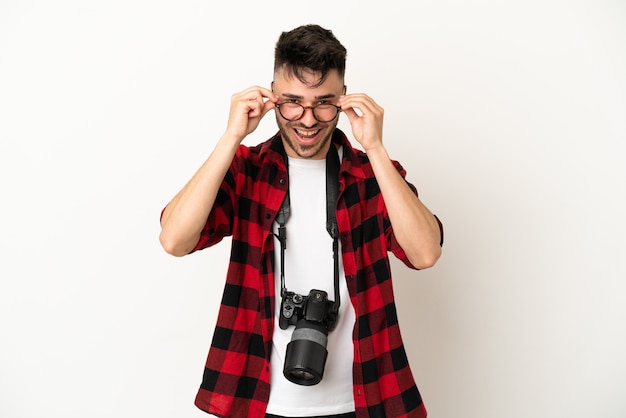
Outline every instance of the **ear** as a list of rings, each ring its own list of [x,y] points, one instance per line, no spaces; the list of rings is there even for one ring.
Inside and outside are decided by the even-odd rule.
[[[345,84],[343,87],[343,93],[341,94],[345,95],[347,90],[347,86]]]
[[[272,81],[271,84],[271,91],[274,92],[274,81]]]

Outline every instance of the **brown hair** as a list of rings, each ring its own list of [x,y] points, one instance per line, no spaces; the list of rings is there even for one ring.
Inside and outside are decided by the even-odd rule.
[[[332,32],[317,25],[310,24],[298,27],[288,32],[283,32],[278,39],[275,50],[274,72],[283,69],[305,83],[304,73],[318,73],[322,76],[315,86],[322,84],[331,70],[337,70],[342,80],[345,74],[346,49],[337,39]]]

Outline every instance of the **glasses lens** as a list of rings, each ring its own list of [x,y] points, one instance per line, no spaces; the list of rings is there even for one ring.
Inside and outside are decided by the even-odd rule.
[[[296,103],[284,103],[279,105],[279,111],[283,117],[288,120],[293,121],[297,120],[301,118],[304,112],[304,108],[300,104]]]
[[[332,121],[336,117],[338,113],[338,109],[336,106],[328,104],[323,104],[317,106],[313,108],[315,118],[321,122],[328,122]]]

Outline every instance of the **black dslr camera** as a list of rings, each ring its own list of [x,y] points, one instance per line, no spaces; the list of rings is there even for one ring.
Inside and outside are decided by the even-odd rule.
[[[294,383],[307,386],[314,385],[322,380],[327,353],[326,349],[328,332],[335,328],[338,317],[338,309],[333,301],[328,300],[328,295],[325,291],[312,289],[307,297],[290,291],[285,291],[281,303],[279,325],[282,330],[287,329],[289,325],[296,325],[291,340],[287,347],[283,374],[287,379]]]

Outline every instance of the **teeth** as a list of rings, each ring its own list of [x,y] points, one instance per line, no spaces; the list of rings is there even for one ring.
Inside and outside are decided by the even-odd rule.
[[[296,129],[296,132],[302,137],[312,137],[316,135],[319,131],[320,130],[312,131],[308,131],[304,130]]]

